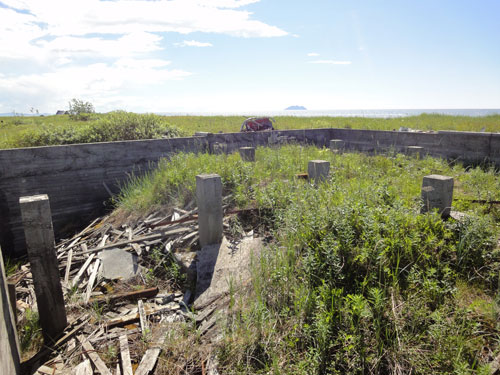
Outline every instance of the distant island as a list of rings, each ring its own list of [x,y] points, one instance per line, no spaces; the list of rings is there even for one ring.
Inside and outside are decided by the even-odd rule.
[[[303,106],[294,105],[292,106],[288,106],[290,107],[285,108],[285,110],[308,110]]]

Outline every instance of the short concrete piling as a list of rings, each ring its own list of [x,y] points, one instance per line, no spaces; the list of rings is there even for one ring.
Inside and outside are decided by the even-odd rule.
[[[316,183],[326,180],[328,176],[330,165],[329,161],[321,160],[312,160],[308,162],[308,174],[309,180],[313,181]]]
[[[406,154],[406,155],[413,156],[417,158],[421,158],[422,157],[424,152],[424,148],[420,146],[407,146],[405,150]]]
[[[454,181],[452,177],[437,175],[427,175],[429,176],[424,176],[422,185],[421,194],[422,200],[423,202],[422,213],[429,212],[435,209],[445,218],[450,216],[451,208],[453,197],[453,191]]]
[[[222,242],[223,222],[222,199],[222,186],[221,177],[216,174],[204,174],[196,176],[196,196],[198,208],[198,217],[200,244],[201,247],[208,245],[216,244]]]
[[[345,143],[343,140],[337,139],[331,139],[330,142],[329,146],[331,151],[338,153],[344,152],[343,151],[345,147]]]
[[[56,339],[63,332],[67,325],[67,320],[63,295],[59,274],[58,261],[56,257],[54,236],[50,206],[48,195],[40,195],[21,197],[19,201],[26,240],[28,256],[30,263],[42,331],[45,340],[47,344]]]
[[[20,374],[20,352],[18,342],[17,333],[14,315],[15,313],[15,305],[12,306],[11,302],[9,302],[9,296],[7,283],[4,268],[2,252],[0,251],[0,332],[0,374],[9,374],[16,375]]]
[[[242,160],[245,161],[251,162],[255,162],[255,148],[253,147],[242,147],[238,149]]]

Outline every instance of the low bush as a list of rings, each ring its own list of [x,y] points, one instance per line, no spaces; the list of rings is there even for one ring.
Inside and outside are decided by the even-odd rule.
[[[138,114],[118,111],[109,114],[100,116],[100,118],[85,125],[59,127],[55,128],[45,125],[41,128],[23,133],[17,140],[18,147],[31,147],[38,146],[83,143],[148,139],[179,137],[185,134],[177,128],[169,124],[166,118],[158,115],[150,114]]]

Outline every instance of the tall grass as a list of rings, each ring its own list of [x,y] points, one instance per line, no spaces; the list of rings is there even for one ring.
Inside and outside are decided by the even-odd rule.
[[[500,215],[488,205],[472,204],[467,200],[481,196],[500,199],[499,178],[496,170],[468,169],[431,158],[420,160],[398,154],[371,156],[356,154],[339,155],[311,147],[287,146],[279,149],[258,148],[256,163],[242,162],[238,155],[206,155],[180,154],[162,162],[157,170],[144,178],[135,180],[124,190],[118,203],[122,210],[146,211],[155,206],[181,204],[193,198],[196,174],[207,172],[221,174],[226,194],[232,194],[234,205],[240,207],[255,206],[266,210],[261,218],[274,237],[253,271],[253,284],[249,294],[237,299],[228,316],[223,340],[217,349],[223,373],[259,374],[362,374],[413,373],[418,374],[489,373],[488,363],[497,355],[500,336],[499,309],[497,297],[500,257],[498,242]],[[469,216],[461,221],[443,221],[437,213],[420,214],[420,187],[423,176],[432,173],[454,176],[457,185],[454,206],[467,212]],[[322,159],[332,162],[329,180],[317,186],[296,178],[295,174],[306,170],[307,160]]]

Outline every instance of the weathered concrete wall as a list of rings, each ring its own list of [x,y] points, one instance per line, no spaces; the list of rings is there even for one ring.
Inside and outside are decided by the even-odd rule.
[[[169,139],[73,145],[4,150],[0,151],[0,245],[7,254],[20,253],[24,252],[25,246],[19,203],[19,197],[46,193],[50,199],[56,236],[66,230],[69,224],[84,222],[104,208],[104,203],[110,196],[106,188],[116,193],[121,185],[129,178],[130,174],[140,175],[152,168],[159,159],[179,151],[195,152],[207,149],[207,141],[202,138],[176,138]]]
[[[114,193],[126,181],[130,173],[141,174],[153,167],[159,159],[179,151],[200,152],[208,150],[212,152],[236,152],[240,147],[278,144],[292,142],[328,147],[330,139],[344,139],[346,149],[370,152],[382,151],[389,148],[402,151],[408,146],[423,146],[425,153],[439,157],[467,162],[493,162],[500,166],[500,133],[443,132],[421,133],[343,129],[304,129],[254,133],[234,133],[216,134],[200,137],[74,145],[6,150],[0,150],[0,245],[8,254],[24,252],[24,241],[18,200],[20,196],[48,194],[50,198],[56,235],[63,232],[67,224],[86,220],[97,211],[103,208],[103,202],[110,197],[104,184]]]

